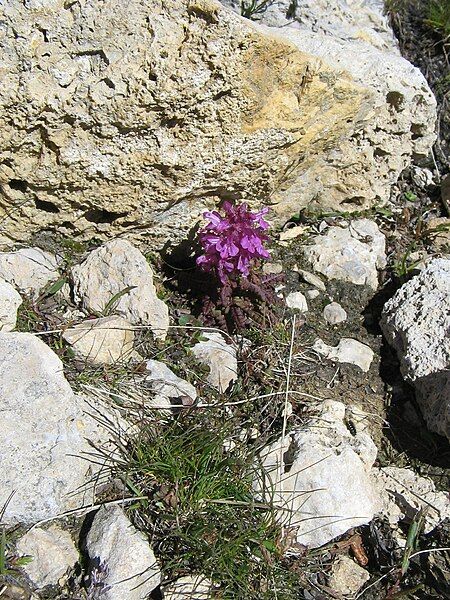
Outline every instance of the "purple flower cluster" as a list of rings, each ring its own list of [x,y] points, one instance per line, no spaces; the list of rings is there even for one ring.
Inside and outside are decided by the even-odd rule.
[[[225,284],[233,274],[242,274],[245,278],[249,275],[251,263],[256,259],[268,259],[270,255],[263,245],[269,238],[265,232],[270,225],[262,218],[270,210],[266,207],[257,212],[251,212],[245,203],[237,206],[225,201],[223,205],[224,217],[218,211],[205,212],[204,217],[210,221],[199,233],[199,238],[205,254],[197,258],[197,263],[204,271],[216,271],[221,283]]]

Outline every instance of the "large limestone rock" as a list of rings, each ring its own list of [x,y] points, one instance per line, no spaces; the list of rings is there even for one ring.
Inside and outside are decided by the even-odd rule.
[[[384,306],[381,324],[382,329],[387,339],[397,352],[403,377],[415,386],[416,395],[424,417],[430,429],[450,438],[450,263],[450,259],[434,259],[428,263],[421,273],[402,286]]]
[[[352,435],[345,423],[346,406],[339,402],[328,400],[323,403],[317,422],[314,418],[310,424],[296,431],[263,450],[261,455],[262,477],[255,482],[255,490],[262,496],[273,501],[279,512],[280,518],[295,531],[297,542],[312,548],[319,547],[356,526],[370,522],[381,504],[370,478],[370,470],[375,460],[377,452],[376,446],[365,429],[366,417],[361,411],[357,411],[359,421],[355,419],[356,435]]]
[[[290,204],[293,213],[296,207],[310,203],[314,207],[329,207],[350,210],[367,207],[388,198],[392,184],[407,165],[428,153],[435,138],[436,102],[422,73],[402,57],[384,11],[383,0],[275,0],[257,20],[267,25],[265,31],[282,35],[284,40],[292,42],[300,51],[313,55],[338,71],[347,73],[371,94],[371,107],[356,129],[342,143],[319,156],[305,158],[298,172],[292,176],[277,196],[279,203],[274,209],[283,213]],[[312,64],[306,78],[308,82],[320,76],[320,71]],[[240,0],[223,0],[224,4],[231,5],[239,12]]]
[[[113,312],[125,318],[133,325],[149,325],[156,338],[164,338],[167,332],[169,324],[168,306],[157,297],[153,279],[153,271],[142,253],[126,240],[118,239],[109,242],[91,252],[83,263],[72,268],[72,276],[74,284],[74,296],[82,305],[85,309],[94,313]]]
[[[204,209],[221,199],[241,196],[258,203],[270,198],[282,219],[311,202],[327,207],[362,208],[386,198],[388,186],[414,154],[423,153],[433,140],[434,100],[422,76],[396,53],[392,57],[363,39],[353,45],[330,35],[303,30],[268,28],[243,19],[213,0],[129,0],[66,2],[62,0],[27,2],[12,0],[1,5],[0,124],[0,243],[25,239],[38,230],[58,230],[70,236],[106,238],[125,229],[137,237],[165,242],[168,237],[182,239]]]
[[[105,600],[141,600],[148,597],[151,592],[160,584],[161,574],[153,552],[143,533],[139,532],[132,524],[120,506],[114,505],[109,506],[105,505],[97,512],[86,539],[86,546],[91,562],[91,578],[94,569],[102,571],[102,587],[96,590],[98,596]]]
[[[79,401],[71,389],[63,374],[63,365],[55,353],[38,338],[28,333],[0,333],[0,412],[1,416],[0,439],[0,506],[14,492],[4,516],[5,523],[32,523],[42,519],[51,518],[66,511],[79,507],[84,501],[93,501],[86,486],[88,479],[89,464],[82,455],[93,450],[84,439],[87,434],[93,431]]]

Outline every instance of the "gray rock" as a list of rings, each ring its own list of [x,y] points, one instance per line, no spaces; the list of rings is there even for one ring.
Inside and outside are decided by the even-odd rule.
[[[345,555],[339,555],[333,563],[330,577],[329,578],[329,587],[336,592],[347,596],[351,594],[352,598],[370,578],[370,574],[349,557]]]
[[[382,268],[386,265],[385,242],[385,236],[380,232],[376,223],[366,219],[358,219],[343,227],[331,227],[327,229],[325,234],[314,237],[311,245],[305,246],[304,251],[305,255],[315,269],[330,279],[337,279],[359,285],[366,285],[375,290],[378,286],[378,279],[377,268]]]
[[[2,415],[2,425],[0,429],[0,485],[1,495],[0,504],[14,491],[14,495],[6,510],[4,518],[6,523],[33,523],[39,520],[53,517],[66,511],[79,507],[85,497],[86,502],[92,501],[92,491],[85,487],[90,464],[82,454],[93,451],[85,439],[87,431],[87,417],[83,412],[81,403],[74,394],[64,376],[62,363],[55,353],[38,338],[28,333],[0,333],[0,411]]]
[[[150,325],[156,338],[165,338],[169,324],[168,308],[166,304],[157,297],[153,279],[152,269],[141,252],[126,240],[118,239],[106,243],[102,246],[91,252],[82,264],[73,267],[72,274],[74,285],[74,296],[83,306],[86,310],[101,313],[105,310],[111,300],[118,294],[122,294],[109,310],[123,317],[134,325]]]
[[[372,362],[374,357],[374,354],[370,347],[356,340],[349,338],[342,338],[336,347],[330,346],[326,344],[320,339],[316,340],[312,348],[319,354],[330,360],[340,363],[346,363],[355,365],[365,372],[369,371]]]
[[[161,583],[161,573],[153,552],[145,536],[134,527],[122,509],[116,505],[105,506],[99,509],[94,519],[86,539],[86,547],[92,564],[103,569],[105,576],[103,580],[104,586],[101,595],[102,600],[144,600]]]
[[[212,332],[203,332],[202,337],[206,338],[206,341],[202,341],[196,344],[192,347],[192,352],[197,359],[209,367],[210,371],[207,380],[210,385],[221,392],[225,392],[228,388],[230,384],[236,381],[238,368],[235,348],[226,342],[224,338],[220,333]]]
[[[57,525],[51,525],[47,530],[36,526],[18,540],[16,547],[19,556],[29,556],[33,559],[22,568],[34,585],[39,589],[49,585],[63,584],[68,572],[79,559],[79,553],[69,533]]]
[[[418,401],[425,419],[430,429],[450,438],[450,259],[433,259],[419,274],[403,285],[389,301],[385,304],[380,325],[387,339],[397,352],[400,362],[401,371],[406,380],[414,385]]]
[[[64,331],[63,338],[72,348],[77,358],[96,365],[107,364],[114,364],[132,359],[134,335],[133,326],[123,318],[115,315],[97,319],[87,320]]]
[[[0,277],[15,287],[18,291],[28,295],[36,297],[46,285],[54,281],[59,278],[58,265],[55,256],[38,248],[25,248],[12,252],[4,252],[0,253]]]
[[[412,469],[393,467],[373,468],[372,476],[382,502],[381,514],[387,518],[393,527],[401,520],[411,521],[420,509],[426,509],[424,520],[424,533],[428,534],[441,523],[450,517],[450,505],[447,492],[437,492],[434,483],[431,479],[417,475]]]
[[[202,576],[185,576],[175,581],[164,589],[164,600],[184,600],[188,599],[193,600],[207,600],[212,598],[213,585],[209,580]]]
[[[7,332],[13,331],[16,326],[17,311],[22,303],[22,298],[12,285],[0,278],[0,331]]]
[[[362,419],[355,422],[357,427],[356,436],[352,435],[345,424],[346,406],[339,402],[328,400],[323,403],[320,414],[307,425],[265,449],[261,452],[262,477],[254,483],[256,492],[263,495],[262,489],[272,496],[284,523],[295,531],[297,542],[312,548],[319,547],[356,526],[370,522],[379,507],[379,501],[370,477],[370,470],[375,460],[377,452],[376,446],[366,431]]]
[[[146,364],[146,370],[148,374],[146,374],[145,380],[150,383],[152,389],[162,401],[163,399],[172,400],[176,400],[184,396],[188,398],[191,403],[195,401],[197,397],[197,391],[193,385],[179,377],[165,364],[156,360],[149,360]]]
[[[286,305],[290,308],[298,310],[303,313],[308,312],[308,306],[307,301],[304,294],[300,292],[292,292],[287,295],[286,300]]]
[[[347,321],[347,314],[340,304],[336,302],[331,302],[330,304],[326,305],[323,311],[323,316],[326,322],[332,325],[338,324]]]

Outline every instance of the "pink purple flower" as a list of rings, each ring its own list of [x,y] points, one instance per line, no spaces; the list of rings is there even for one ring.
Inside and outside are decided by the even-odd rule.
[[[270,227],[263,217],[270,210],[266,207],[257,212],[251,212],[246,204],[234,205],[229,202],[224,202],[223,206],[224,216],[217,211],[204,212],[204,216],[209,222],[199,231],[199,237],[204,253],[197,258],[197,263],[204,271],[215,271],[222,283],[226,283],[233,275],[239,275],[248,276],[253,262],[258,259],[268,259],[270,255],[263,245],[269,238],[265,231]]]

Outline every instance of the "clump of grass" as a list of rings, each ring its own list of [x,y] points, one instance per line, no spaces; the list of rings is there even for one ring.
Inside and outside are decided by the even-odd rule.
[[[250,19],[254,19],[255,17],[260,16],[265,13],[270,6],[274,3],[274,0],[241,0],[241,15],[246,18]]]
[[[226,599],[246,598],[263,599],[275,598],[286,599],[294,597],[295,577],[284,564],[281,549],[281,528],[270,503],[257,502],[253,496],[252,485],[254,474],[254,452],[239,440],[224,411],[221,419],[204,410],[203,412],[183,413],[173,422],[166,424],[152,420],[144,425],[138,438],[130,440],[122,455],[123,462],[119,468],[119,474],[134,493],[149,498],[136,505],[134,515],[136,524],[151,536],[152,543],[168,579],[191,573],[200,573],[209,578],[220,590],[220,597]]]
[[[450,4],[449,0],[432,0],[426,3],[426,16],[424,20],[425,24],[440,34],[441,34],[445,41],[450,41]]]

